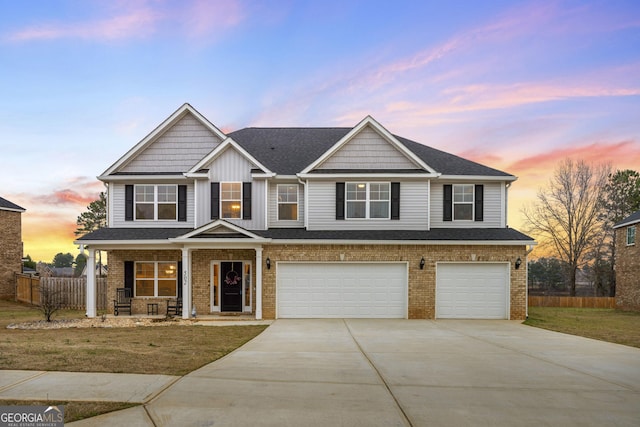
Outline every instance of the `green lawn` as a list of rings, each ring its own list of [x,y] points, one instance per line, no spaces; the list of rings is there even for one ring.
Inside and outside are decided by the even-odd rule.
[[[529,307],[529,318],[523,323],[527,325],[569,334],[581,336],[640,348],[640,312],[623,311],[612,309],[541,307],[540,307]]]

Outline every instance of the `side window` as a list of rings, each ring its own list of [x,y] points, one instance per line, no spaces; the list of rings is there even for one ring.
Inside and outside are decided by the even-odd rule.
[[[473,220],[474,189],[474,184],[462,184],[460,185],[453,185],[453,220]]]
[[[635,243],[636,230],[636,226],[635,225],[627,228],[627,245],[634,245]]]
[[[278,213],[278,220],[298,220],[298,194],[299,188],[297,184],[279,184],[277,187]]]

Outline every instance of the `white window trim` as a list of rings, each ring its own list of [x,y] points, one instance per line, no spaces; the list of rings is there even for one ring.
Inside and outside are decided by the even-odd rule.
[[[475,184],[452,184],[452,193],[451,197],[452,203],[452,221],[459,222],[474,222],[475,214]],[[472,198],[472,202],[455,202],[455,187],[461,187],[465,186],[472,186],[472,193],[471,191]],[[471,219],[456,219],[455,214],[456,210],[455,209],[456,205],[467,205],[471,204]]]
[[[627,227],[626,234],[626,245],[629,246],[634,246],[637,238],[637,229],[635,225]],[[633,231],[633,242],[630,242],[630,233],[632,229]]]
[[[227,181],[223,182],[220,182],[219,207],[220,219],[229,219],[236,220],[243,219],[243,182],[239,181]],[[223,196],[223,190],[222,188],[224,184],[239,184],[240,188],[240,196],[239,200],[237,199],[223,199],[222,194]],[[223,202],[232,202],[237,200],[240,206],[239,211],[239,215],[237,218],[233,217],[223,217]]]
[[[385,221],[391,219],[391,182],[381,182],[375,181],[373,182],[345,182],[345,220],[356,221],[360,221],[364,220],[371,221]],[[370,184],[386,184],[388,188],[389,199],[387,201],[388,205],[387,216],[383,218],[370,218],[370,204],[371,200],[370,195]],[[366,184],[366,189],[365,212],[366,214],[364,218],[353,218],[348,216],[348,202],[363,202],[358,200],[348,200],[348,189],[349,185],[357,185],[359,184]],[[385,200],[374,200],[374,202],[380,202]]]
[[[141,298],[166,298],[168,299],[177,297],[178,289],[178,263],[175,261],[136,261],[134,267],[134,297]],[[160,281],[167,280],[174,280],[172,279],[162,279],[158,277],[158,267],[160,263],[165,264],[174,264],[176,269],[176,295],[168,296],[158,296],[158,286]],[[154,275],[153,279],[154,283],[154,295],[137,296],[137,268],[138,264],[154,264]],[[147,277],[141,280],[149,280]]]
[[[300,192],[300,188],[299,184],[277,184],[276,191],[276,198],[277,204],[276,215],[278,221],[299,221],[299,208]],[[291,186],[296,186],[296,203],[290,202],[280,202],[280,187],[288,187]],[[297,206],[296,213],[296,219],[280,219],[279,210],[279,206],[282,205],[291,205],[295,204]]]
[[[144,222],[159,221],[178,221],[178,184],[135,184],[134,187],[134,196],[133,194],[134,202],[133,210],[134,212],[134,221]],[[158,200],[158,186],[174,187],[176,196],[175,207],[175,212],[176,214],[174,219],[158,219],[158,204],[160,203]],[[137,189],[141,187],[151,187],[152,185],[154,188],[154,202],[140,202],[144,204],[149,204],[153,203],[154,215],[153,219],[141,219],[137,218],[137,207],[138,203],[139,203],[136,199]],[[169,204],[174,202],[162,202],[162,204]]]

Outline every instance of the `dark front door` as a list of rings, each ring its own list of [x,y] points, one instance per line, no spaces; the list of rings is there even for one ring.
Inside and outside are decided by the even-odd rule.
[[[243,285],[243,262],[221,262],[221,289],[221,312],[241,312],[243,307],[242,305],[243,301],[242,291]]]

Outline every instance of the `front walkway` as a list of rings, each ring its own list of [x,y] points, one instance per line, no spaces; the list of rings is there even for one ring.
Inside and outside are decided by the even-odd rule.
[[[431,426],[498,425],[637,426],[640,420],[640,349],[541,330],[508,321],[457,321],[333,319],[329,320],[278,320],[259,336],[229,355],[173,382],[145,405],[73,423],[77,426],[129,425],[152,426],[251,425],[304,426]]]

